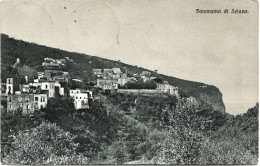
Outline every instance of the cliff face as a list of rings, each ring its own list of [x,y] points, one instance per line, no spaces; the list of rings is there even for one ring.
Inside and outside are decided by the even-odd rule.
[[[2,71],[7,71],[1,73],[2,82],[5,82],[5,78],[8,77],[9,66],[13,66],[13,65],[19,57],[21,65],[25,65],[31,67],[37,68],[37,66],[41,66],[43,59],[47,57],[54,58],[61,58],[68,57],[72,59],[77,65],[69,66],[66,70],[70,72],[73,77],[81,79],[85,79],[91,81],[92,77],[93,79],[92,69],[99,68],[101,69],[106,68],[118,67],[122,69],[126,67],[129,73],[140,73],[146,69],[116,61],[105,59],[98,57],[82,54],[69,52],[54,48],[50,48],[48,47],[22,41],[11,38],[9,36],[2,34],[1,37],[1,61],[2,65],[1,67]],[[224,104],[222,100],[222,95],[218,88],[214,86],[202,83],[185,80],[173,77],[160,74],[150,71],[152,75],[160,78],[169,82],[170,84],[179,88],[179,94],[183,97],[188,97],[192,96],[197,98],[197,99],[209,104],[213,107],[214,110],[218,110],[225,113],[225,108]]]
[[[213,93],[215,94],[210,95],[203,93],[199,94],[198,98],[206,103],[210,104],[213,108],[215,110],[221,111],[221,112],[225,113],[225,106],[222,99],[222,95],[220,91],[216,91],[216,92]]]

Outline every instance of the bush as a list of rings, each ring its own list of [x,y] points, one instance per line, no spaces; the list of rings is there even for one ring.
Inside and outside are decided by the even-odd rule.
[[[179,101],[175,108],[167,110],[168,113],[169,123],[170,124],[165,130],[166,137],[162,144],[159,155],[156,158],[156,163],[163,164],[194,164],[198,163],[198,160],[200,155],[204,137],[202,132],[207,125],[207,119],[197,115],[195,108],[196,106],[185,103],[185,101]]]
[[[29,130],[20,131],[17,135],[13,135],[14,141],[11,145],[12,149],[8,156],[3,159],[3,162],[7,164],[40,164],[44,163],[53,164],[58,164],[65,163],[63,164],[80,163],[85,163],[86,159],[83,157],[78,158],[75,152],[79,144],[75,144],[73,141],[75,137],[70,134],[69,132],[65,132],[54,124],[44,121],[41,125]]]

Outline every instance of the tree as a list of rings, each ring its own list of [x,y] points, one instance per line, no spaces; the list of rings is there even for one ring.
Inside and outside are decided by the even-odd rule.
[[[167,110],[168,114],[169,122],[169,126],[166,127],[165,130],[166,139],[163,141],[161,149],[157,159],[157,163],[170,164],[195,164],[198,162],[198,158],[201,152],[203,142],[203,138],[202,132],[207,125],[208,121],[207,119],[203,117],[196,114],[196,106],[189,104],[184,100],[180,100],[177,104],[175,108]]]
[[[29,130],[20,131],[17,135],[13,135],[14,141],[11,145],[12,149],[8,156],[3,159],[3,162],[7,164],[67,164],[76,164],[74,163],[86,164],[88,160],[81,155],[75,153],[76,149],[78,148],[78,144],[74,143],[74,137],[68,132],[66,132],[59,128],[56,124],[52,124],[44,120],[41,125]]]

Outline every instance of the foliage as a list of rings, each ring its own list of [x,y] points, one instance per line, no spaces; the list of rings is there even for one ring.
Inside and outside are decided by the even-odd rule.
[[[208,138],[203,144],[202,153],[200,157],[200,164],[216,164],[214,163],[222,164],[234,164],[238,165],[247,164],[256,164],[258,159],[258,111],[259,107],[258,102],[255,107],[248,109],[248,111],[242,115],[238,115],[234,117],[229,118],[227,122],[216,131],[211,133]]]
[[[254,136],[253,134],[246,135],[240,133],[239,136],[241,138],[234,138],[230,137],[221,139],[207,139],[203,144],[201,152],[202,152],[199,158],[199,163],[202,164],[212,165],[213,164],[226,165],[230,164],[241,165],[247,164],[246,165],[256,164],[257,163],[258,155],[257,149],[256,149],[258,145],[258,137],[255,132]]]
[[[201,149],[204,137],[202,132],[208,124],[208,120],[196,114],[195,106],[180,100],[177,104],[175,108],[167,110],[168,114],[169,122],[169,127],[165,129],[166,138],[162,145],[161,151],[157,159],[157,163],[172,164],[193,164],[197,163],[198,157],[201,152]]]
[[[11,143],[14,141],[13,137],[10,136],[18,134],[19,131],[24,130],[28,130],[39,125],[41,122],[44,116],[44,114],[40,112],[38,112],[34,115],[31,114],[27,115],[23,115],[22,112],[18,111],[11,112],[3,111],[2,109],[1,116],[1,154],[2,158],[6,156],[7,156],[10,151],[11,147]]]
[[[156,89],[157,86],[156,85],[154,81],[147,81],[145,82],[141,79],[136,80],[138,81],[130,81],[126,83],[124,87],[127,89]]]
[[[79,145],[73,142],[75,137],[68,132],[65,132],[54,124],[48,123],[50,122],[43,121],[42,124],[36,127],[29,130],[19,131],[18,135],[13,135],[15,141],[11,145],[12,149],[8,156],[3,159],[4,162],[10,164],[40,164],[44,163],[49,164],[60,164],[62,163],[67,164],[82,163],[82,161],[86,162],[86,159],[83,157],[78,157],[75,152],[78,146]]]
[[[179,88],[179,93],[183,98],[194,96],[200,102],[197,106],[180,100],[173,96],[155,96],[115,94],[103,95],[96,90],[93,96],[100,96],[100,101],[95,100],[91,109],[74,110],[72,99],[60,98],[50,99],[46,108],[34,115],[23,115],[18,112],[1,112],[1,125],[2,129],[1,136],[1,149],[2,161],[6,163],[23,164],[112,164],[137,163],[142,164],[152,163],[169,164],[256,164],[258,155],[258,104],[253,108],[249,109],[247,113],[233,117],[223,113],[224,106],[221,98],[222,94],[216,87],[200,83],[183,80],[151,72],[152,76],[160,78]],[[68,85],[69,88],[93,88],[96,77],[91,70],[95,68],[106,68],[119,67],[122,71],[126,66],[129,76],[140,73],[145,69],[119,62],[82,54],[68,52],[10,38],[2,34],[1,43],[1,53],[2,57],[1,76],[3,83],[9,77],[14,77],[14,90],[18,90],[18,84],[23,82],[23,76],[28,75],[30,80],[37,76],[35,71],[43,71],[41,64],[45,57],[60,58],[69,57],[74,62],[68,62],[64,70],[69,72],[71,78],[81,79],[83,83],[73,82]],[[141,79],[136,82],[126,84],[127,88],[148,89],[156,88],[154,81],[144,83]],[[13,68],[16,58],[20,58],[21,64]],[[55,124],[44,122],[40,125],[43,118]],[[216,104],[220,111],[214,111],[215,108]]]

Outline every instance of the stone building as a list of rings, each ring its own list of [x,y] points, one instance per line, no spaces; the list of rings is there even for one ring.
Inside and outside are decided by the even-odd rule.
[[[7,96],[7,111],[13,111],[18,110],[25,114],[29,113],[33,113],[35,111],[46,107],[47,105],[47,94],[11,94]]]
[[[99,87],[103,89],[104,90],[110,90],[114,89],[112,90],[118,89],[118,80],[116,79],[97,79],[97,87]]]
[[[47,106],[47,94],[34,94],[34,109],[37,110],[44,108]]]

